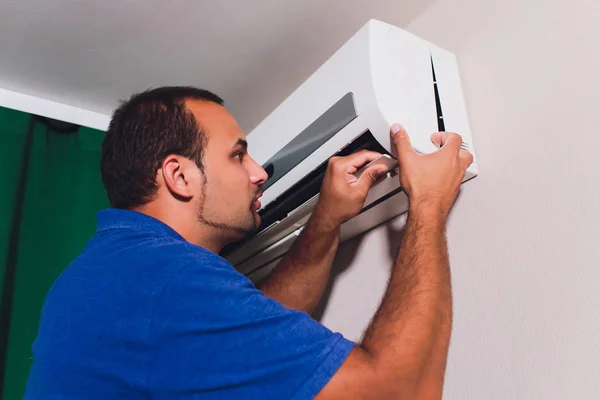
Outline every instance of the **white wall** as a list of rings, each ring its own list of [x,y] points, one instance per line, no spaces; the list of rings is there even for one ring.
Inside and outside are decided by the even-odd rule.
[[[454,52],[458,56],[481,174],[465,185],[451,217],[448,233],[455,301],[455,324],[452,338],[445,392],[446,399],[600,399],[600,2],[596,0],[441,0],[408,26],[408,30]],[[351,265],[337,276],[322,317],[324,324],[358,340],[384,292],[396,239],[394,231],[402,226],[403,217],[341,247],[335,268]]]

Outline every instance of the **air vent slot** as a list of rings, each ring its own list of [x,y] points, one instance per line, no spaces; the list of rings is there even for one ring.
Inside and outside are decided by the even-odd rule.
[[[433,58],[430,58],[431,62],[432,72],[434,91],[436,106],[437,117],[438,129],[439,132],[443,132],[446,131],[442,108],[439,93]],[[469,144],[463,141],[461,145],[461,150],[469,151]]]
[[[443,132],[446,130],[443,115],[441,104],[436,77],[434,63],[432,57],[430,57],[431,63],[433,82],[434,91],[436,106],[437,117],[438,131]]]

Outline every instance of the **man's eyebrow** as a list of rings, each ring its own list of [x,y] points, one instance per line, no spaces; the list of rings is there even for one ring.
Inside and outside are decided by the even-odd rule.
[[[248,146],[248,142],[246,140],[242,139],[238,139],[236,143],[235,143],[233,147],[241,147],[245,150],[247,150]]]

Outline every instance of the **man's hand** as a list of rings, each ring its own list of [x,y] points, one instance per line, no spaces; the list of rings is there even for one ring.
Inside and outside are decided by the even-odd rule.
[[[329,161],[328,167],[323,182],[318,202],[314,214],[324,226],[334,229],[359,213],[363,206],[369,190],[377,179],[388,172],[387,167],[379,165],[368,168],[358,179],[353,175],[363,166],[382,155],[372,151],[363,150],[345,157],[332,157]]]
[[[332,264],[340,239],[340,225],[345,221],[357,215],[363,206],[369,189],[379,176],[387,172],[387,167],[379,165],[368,167],[358,180],[353,174],[364,165],[380,156],[379,152],[361,151],[346,157],[335,157],[330,159],[316,207],[299,237],[267,281],[260,287],[266,295],[281,302],[288,307],[305,311],[310,313],[319,302],[328,281]]]
[[[472,160],[472,155],[460,149],[462,140],[458,135],[451,133],[435,133],[431,138],[433,143],[441,148],[432,154],[420,155],[413,150],[406,132],[398,125],[393,125],[392,131],[400,166],[400,183],[409,197],[410,207],[404,234],[401,240],[400,250],[384,297],[360,344],[356,346],[334,376],[317,396],[319,400],[344,398],[377,399],[440,399],[442,395],[447,356],[452,324],[452,304],[450,270],[445,233],[447,215],[455,199],[466,170]]]
[[[397,148],[400,167],[400,181],[403,189],[409,197],[411,209],[420,209],[439,212],[442,217],[447,217],[456,197],[466,170],[473,160],[473,155],[461,149],[462,140],[460,136],[454,133],[446,132],[439,132],[432,135],[431,140],[440,150],[430,154],[422,155],[414,151],[411,145],[410,140],[404,128],[396,124],[392,127],[393,139]]]

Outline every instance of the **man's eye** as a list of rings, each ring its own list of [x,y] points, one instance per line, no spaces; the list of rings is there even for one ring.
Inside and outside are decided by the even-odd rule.
[[[239,153],[234,156],[234,157],[238,159],[240,161],[244,160],[243,159],[244,154],[243,153]]]

